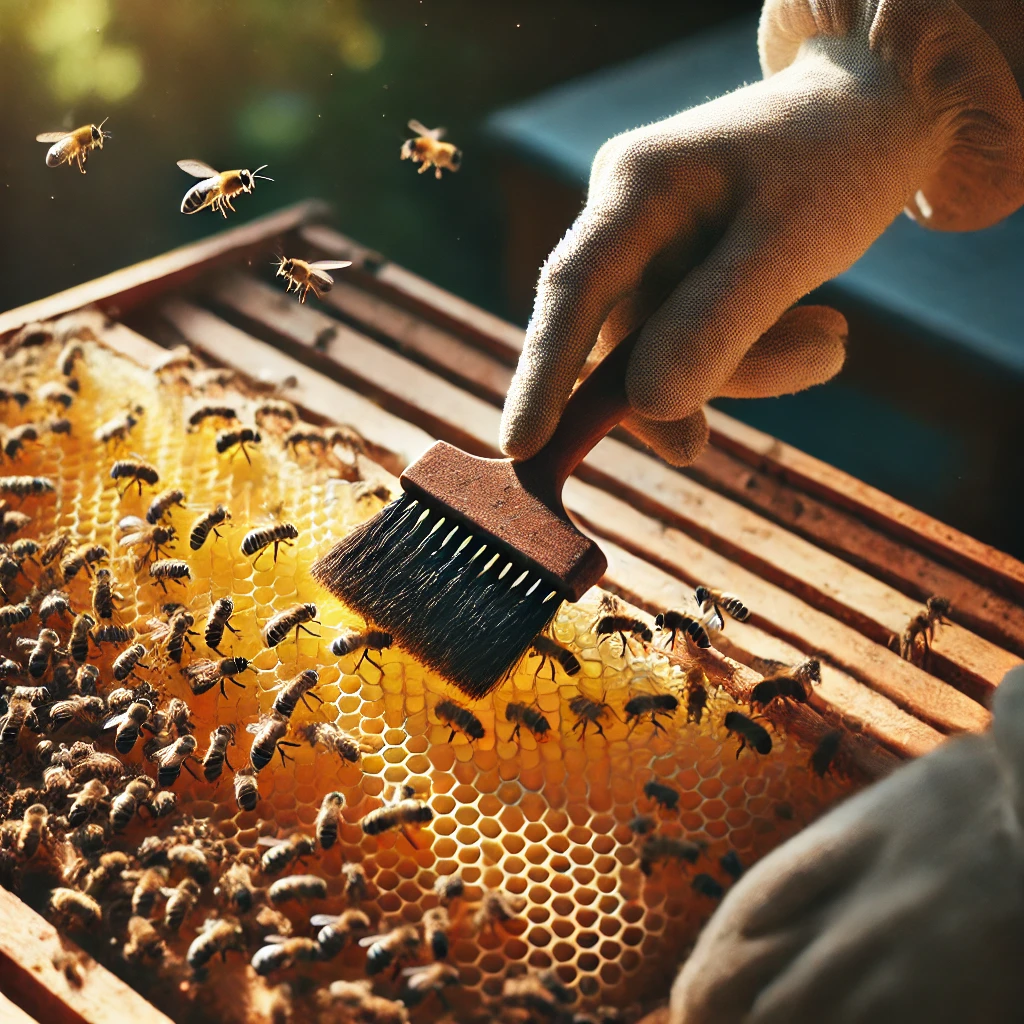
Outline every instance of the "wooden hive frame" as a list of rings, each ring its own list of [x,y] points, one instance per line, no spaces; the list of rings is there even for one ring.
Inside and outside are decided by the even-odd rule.
[[[760,679],[767,660],[794,662],[812,653],[822,657],[822,679],[808,706],[770,713],[811,742],[838,725],[851,734],[849,770],[870,779],[901,760],[928,752],[948,734],[985,729],[988,699],[1004,674],[1024,657],[1024,564],[734,419],[709,408],[711,444],[694,465],[681,472],[665,466],[621,429],[597,446],[565,488],[566,508],[600,542],[610,561],[603,585],[648,614],[686,602],[698,582],[739,593],[754,612],[747,623],[730,622],[704,667],[741,700]],[[500,407],[523,341],[523,332],[324,226],[324,204],[309,201],[0,315],[0,338],[28,324],[92,306],[104,315],[100,341],[143,365],[151,365],[167,347],[185,342],[209,361],[246,373],[257,367],[277,381],[289,380],[288,396],[312,422],[351,422],[367,440],[369,457],[396,475],[437,437],[479,454],[495,455]],[[168,1019],[85,955],[80,983],[68,983],[60,965],[71,944],[11,895],[0,890],[0,1008],[14,1020],[104,1023],[132,1014],[139,1023]],[[282,251],[308,258],[352,259],[322,304],[301,305],[269,282],[269,256]],[[887,644],[934,593],[952,600],[951,622],[938,626],[926,670],[900,659]]]

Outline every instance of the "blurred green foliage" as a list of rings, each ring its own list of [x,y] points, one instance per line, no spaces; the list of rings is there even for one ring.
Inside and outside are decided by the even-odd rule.
[[[488,112],[573,76],[630,57],[755,4],[757,0],[722,0],[715,4],[648,4],[610,0],[526,0],[520,3],[449,0],[0,0],[0,92],[6,109],[0,148],[0,309],[18,305],[224,227],[214,214],[181,217],[177,206],[192,181],[175,167],[175,160],[192,156],[222,168],[268,165],[274,180],[241,200],[235,223],[310,195],[333,202],[339,229],[469,298],[500,312],[501,207],[494,164],[480,136],[479,125]],[[438,182],[397,157],[409,117],[449,127],[449,137],[466,152],[463,171]],[[35,134],[104,119],[113,136],[83,176],[68,167],[48,170]]]

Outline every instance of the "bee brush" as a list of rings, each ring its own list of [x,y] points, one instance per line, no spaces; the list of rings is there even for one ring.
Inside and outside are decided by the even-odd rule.
[[[400,646],[455,684],[472,699],[487,695],[526,652],[535,636],[550,623],[563,600],[577,600],[602,577],[608,562],[599,547],[572,524],[563,508],[561,494],[564,482],[586,455],[629,411],[625,387],[626,369],[638,332],[633,333],[606,356],[570,396],[555,432],[545,446],[528,460],[491,459],[470,455],[445,442],[437,442],[400,476],[404,494],[345,537],[312,567],[315,579],[369,621],[389,631]]]

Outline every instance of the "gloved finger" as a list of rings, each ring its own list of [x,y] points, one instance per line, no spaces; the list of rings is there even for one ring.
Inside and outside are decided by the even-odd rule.
[[[627,373],[627,391],[632,405],[639,414],[657,420],[680,420],[693,413],[711,397],[718,396],[750,347],[773,325],[804,291],[806,254],[797,249],[803,240],[791,239],[788,248],[771,234],[771,226],[758,224],[752,215],[740,213],[706,258],[692,269],[648,320],[641,333]]]
[[[502,418],[500,444],[505,453],[515,458],[525,458],[535,453],[551,436],[567,399],[603,323],[614,304],[637,283],[654,239],[643,219],[624,202],[613,208],[587,207],[549,257],[541,273],[532,316],[517,369],[507,395]]]
[[[674,466],[687,466],[696,459],[707,444],[708,436],[708,425],[703,411],[699,411],[684,419],[677,421],[656,421],[632,414],[624,420],[624,425],[634,434],[643,440],[660,458]]]
[[[719,393],[721,397],[744,398],[765,398],[791,394],[828,381],[838,373],[845,361],[848,330],[846,320],[842,314],[828,306],[795,306],[786,311],[775,324],[750,347]]]

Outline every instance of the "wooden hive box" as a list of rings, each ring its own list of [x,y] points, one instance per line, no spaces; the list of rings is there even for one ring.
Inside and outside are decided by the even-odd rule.
[[[734,419],[708,409],[712,444],[693,466],[678,472],[649,455],[623,430],[601,442],[565,487],[566,508],[607,552],[610,567],[602,585],[648,614],[686,603],[698,582],[739,594],[754,612],[745,623],[731,622],[706,659],[709,673],[739,699],[746,697],[770,662],[820,656],[823,676],[808,705],[775,713],[786,726],[811,742],[837,727],[850,735],[846,770],[863,781],[934,748],[948,734],[986,729],[991,691],[1024,654],[1024,564],[985,545]],[[0,339],[28,324],[92,306],[105,314],[100,341],[146,367],[173,345],[186,343],[212,364],[270,375],[311,422],[358,422],[372,459],[396,475],[437,437],[481,455],[495,455],[500,409],[524,333],[324,226],[325,208],[310,201],[0,315]],[[0,892],[0,1017],[48,1022],[168,1019],[87,957],[81,978],[71,983],[60,968],[67,940],[10,894]],[[300,306],[269,281],[269,257],[279,252],[354,261],[322,303]],[[950,620],[938,626],[925,668],[902,660],[888,645],[933,594],[952,601]]]

